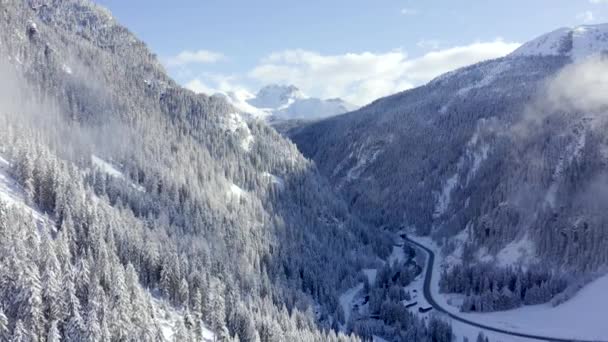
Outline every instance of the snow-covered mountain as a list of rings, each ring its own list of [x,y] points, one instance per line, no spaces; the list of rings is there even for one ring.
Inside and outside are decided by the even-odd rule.
[[[302,156],[293,144],[262,122],[245,122],[234,107],[222,99],[194,93],[181,87],[165,73],[155,54],[105,10],[89,0],[0,0],[0,341],[207,341],[215,335],[221,341],[360,341],[359,336],[345,337],[337,328],[348,323],[336,313],[340,291],[350,288],[362,266],[371,266],[390,249],[391,242],[349,213],[345,202],[333,194],[311,162]],[[426,331],[422,321],[411,331]]]
[[[558,30],[531,41],[507,57],[484,62],[445,74],[423,86],[377,100],[358,111],[320,121],[292,131],[291,138],[305,155],[312,159],[351,205],[354,211],[374,222],[391,227],[416,227],[419,232],[447,242],[446,253],[470,266],[473,262],[489,263],[499,267],[540,263],[547,269],[592,272],[607,266],[608,215],[604,209],[608,205],[608,198],[603,195],[608,174],[608,143],[606,139],[608,99],[606,95],[608,64],[604,53],[608,46],[608,24]],[[542,295],[545,301],[552,295]]]
[[[568,56],[575,60],[579,60],[594,54],[608,51],[608,24],[600,24],[598,25],[584,25],[571,28],[561,28],[547,34],[541,36],[523,45],[511,54],[511,56]]]
[[[313,120],[330,117],[348,112],[357,109],[356,106],[338,98],[325,100],[306,96],[303,92],[293,85],[277,85],[276,84],[266,86],[259,90],[255,95],[244,91],[227,93],[218,95],[223,96],[234,106],[245,114],[258,118],[273,122],[297,119],[300,120]]]
[[[285,109],[297,101],[307,97],[296,87],[292,85],[280,85],[274,84],[266,86],[259,90],[255,98],[248,100],[248,103],[259,108],[272,108],[276,110]]]

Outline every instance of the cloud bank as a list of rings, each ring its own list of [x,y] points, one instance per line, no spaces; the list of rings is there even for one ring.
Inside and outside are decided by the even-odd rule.
[[[258,66],[249,72],[248,76],[262,84],[275,83],[294,84],[308,94],[323,98],[340,97],[350,102],[361,105],[368,103],[376,99],[423,84],[446,72],[485,60],[503,56],[515,50],[520,44],[497,39],[490,42],[481,42],[434,51],[417,58],[410,59],[405,52],[399,50],[382,53],[363,52],[338,55],[324,55],[317,52],[305,50],[286,50],[273,53],[261,60]]]

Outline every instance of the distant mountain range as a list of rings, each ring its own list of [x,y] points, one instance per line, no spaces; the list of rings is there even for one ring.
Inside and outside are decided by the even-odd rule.
[[[315,120],[329,117],[345,113],[357,109],[358,107],[343,100],[338,98],[332,99],[321,99],[307,96],[295,86],[291,85],[278,85],[274,84],[263,87],[256,95],[244,92],[231,92],[224,94],[215,94],[225,98],[236,108],[245,114],[271,122],[291,120]]]

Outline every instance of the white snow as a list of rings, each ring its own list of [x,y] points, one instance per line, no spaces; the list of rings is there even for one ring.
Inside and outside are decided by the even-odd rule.
[[[608,275],[600,278],[586,286],[570,300],[556,307],[546,304],[522,307],[517,309],[507,311],[488,313],[461,313],[458,308],[449,304],[451,299],[458,297],[439,293],[439,280],[442,268],[445,267],[439,246],[428,237],[419,237],[409,234],[410,238],[433,250],[435,254],[435,262],[433,270],[431,290],[434,298],[437,303],[452,313],[464,318],[493,327],[506,329],[514,331],[558,338],[571,339],[602,340],[608,336],[608,326],[605,319],[608,315],[608,298],[605,294],[608,287]],[[451,321],[454,332],[459,339],[465,336],[474,341],[480,329],[445,317]],[[529,339],[515,337],[489,331],[484,331],[485,335],[490,337],[491,341],[534,341]],[[526,245],[520,241],[513,245]]]
[[[541,36],[523,45],[512,53],[511,56],[551,56],[562,55],[571,57],[573,61],[579,61],[588,57],[602,52],[608,50],[608,24],[601,24],[599,25],[584,25],[571,28],[562,28]]]
[[[402,243],[397,243],[399,244],[393,246],[393,248],[392,252],[387,261],[391,265],[396,262],[401,262],[405,260],[405,256],[404,252],[403,245]]]
[[[235,184],[234,183],[230,183],[228,188],[227,195],[229,198],[240,199],[244,197],[247,193],[247,192]]]
[[[348,324],[350,317],[352,311],[354,298],[363,290],[364,284],[360,282],[359,284],[351,288],[344,293],[339,297],[339,302],[342,309],[344,313],[344,322]]]
[[[441,192],[439,195],[435,208],[434,217],[436,218],[442,215],[448,209],[451,199],[451,194],[454,189],[458,183],[458,173],[455,173],[454,175],[447,179]]]
[[[342,171],[347,166],[352,164],[353,160],[355,161],[355,165],[350,168],[347,172],[346,181],[352,181],[358,179],[371,163],[373,163],[384,150],[384,146],[391,143],[394,138],[391,134],[378,139],[369,137],[359,145],[354,147],[352,152],[343,160],[337,165],[333,172],[334,176],[335,175]]]
[[[377,269],[363,269],[363,272],[368,279],[368,280],[370,284],[374,284],[376,279],[377,271]]]
[[[259,90],[256,96],[248,101],[248,103],[256,107],[261,108],[284,109],[288,107],[296,101],[300,99],[305,99],[306,97],[298,88],[292,85],[288,86],[274,84],[266,86]]]
[[[527,235],[520,239],[512,242],[511,242],[498,253],[496,257],[497,264],[502,267],[513,265],[518,265],[527,266],[536,260],[535,253],[535,245]]]
[[[63,64],[62,66],[62,70],[66,73],[70,75],[73,73],[73,72],[71,68],[71,67],[66,64]]]
[[[110,163],[92,154],[91,160],[94,167],[114,178],[120,179],[129,182],[131,186],[136,190],[141,192],[145,192],[145,188],[130,181],[129,181],[121,171]]]
[[[92,154],[91,159],[93,165],[100,169],[102,171],[115,178],[125,179],[125,177],[123,173],[116,168],[111,164],[98,157]]]
[[[545,204],[555,209],[557,192],[559,187],[559,184],[563,176],[564,171],[572,164],[574,160],[580,156],[586,143],[586,132],[583,130],[578,132],[574,142],[568,145],[563,153],[560,157],[552,175],[552,181],[545,196]]]
[[[278,85],[269,85],[264,87],[255,95],[245,90],[214,94],[223,97],[238,110],[255,118],[269,121],[295,119],[318,119],[340,114],[357,109],[357,107],[340,99],[331,99],[325,100],[309,97],[305,95],[296,87],[292,85],[288,86]]]
[[[38,223],[49,223],[52,221],[36,208],[27,204],[25,193],[23,189],[11,176],[9,171],[10,163],[0,155],[0,201],[2,201],[9,206],[14,206],[29,212]]]
[[[466,184],[469,184],[477,173],[483,161],[487,160],[490,150],[490,145],[482,141],[479,131],[486,121],[485,119],[480,119],[477,126],[476,130],[471,138],[467,144],[465,156],[473,162],[467,174],[466,180]]]
[[[270,173],[264,171],[263,176],[270,180],[271,183],[277,185],[281,190],[284,189],[285,185],[284,179],[280,177]]]
[[[253,142],[254,142],[254,138],[251,132],[247,123],[242,116],[238,113],[231,113],[226,117],[225,124],[225,129],[229,132],[236,134],[242,135],[241,146],[246,152],[250,152]]]
[[[482,78],[477,82],[468,86],[462,88],[458,90],[457,95],[461,96],[465,95],[472,90],[481,88],[486,87],[493,83],[499,76],[506,72],[510,69],[511,65],[510,61],[506,60],[498,63],[494,63],[477,68],[482,74]]]
[[[161,330],[165,341],[173,341],[174,329],[175,322],[179,320],[183,315],[183,314],[170,305],[162,301],[161,299],[153,297],[152,301],[155,315],[158,319]],[[213,332],[207,328],[203,326],[203,339],[199,342],[210,342],[215,341],[215,336]]]

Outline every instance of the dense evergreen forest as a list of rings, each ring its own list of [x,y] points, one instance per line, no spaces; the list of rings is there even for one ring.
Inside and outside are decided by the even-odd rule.
[[[370,336],[357,333],[357,324],[348,326],[337,300],[340,294],[355,284],[362,267],[380,267],[392,249],[391,237],[358,219],[341,198],[335,196],[312,162],[304,158],[295,146],[263,123],[245,121],[221,98],[195,94],[178,86],[166,74],[154,54],[125,28],[116,23],[110,13],[86,0],[0,0],[0,74],[2,78],[0,97],[0,176],[9,196],[0,200],[0,341],[200,341],[212,335],[219,341],[357,341]],[[379,335],[395,340],[414,335],[417,341],[450,341],[451,328],[437,319],[427,323],[408,314],[401,318],[385,319]]]

